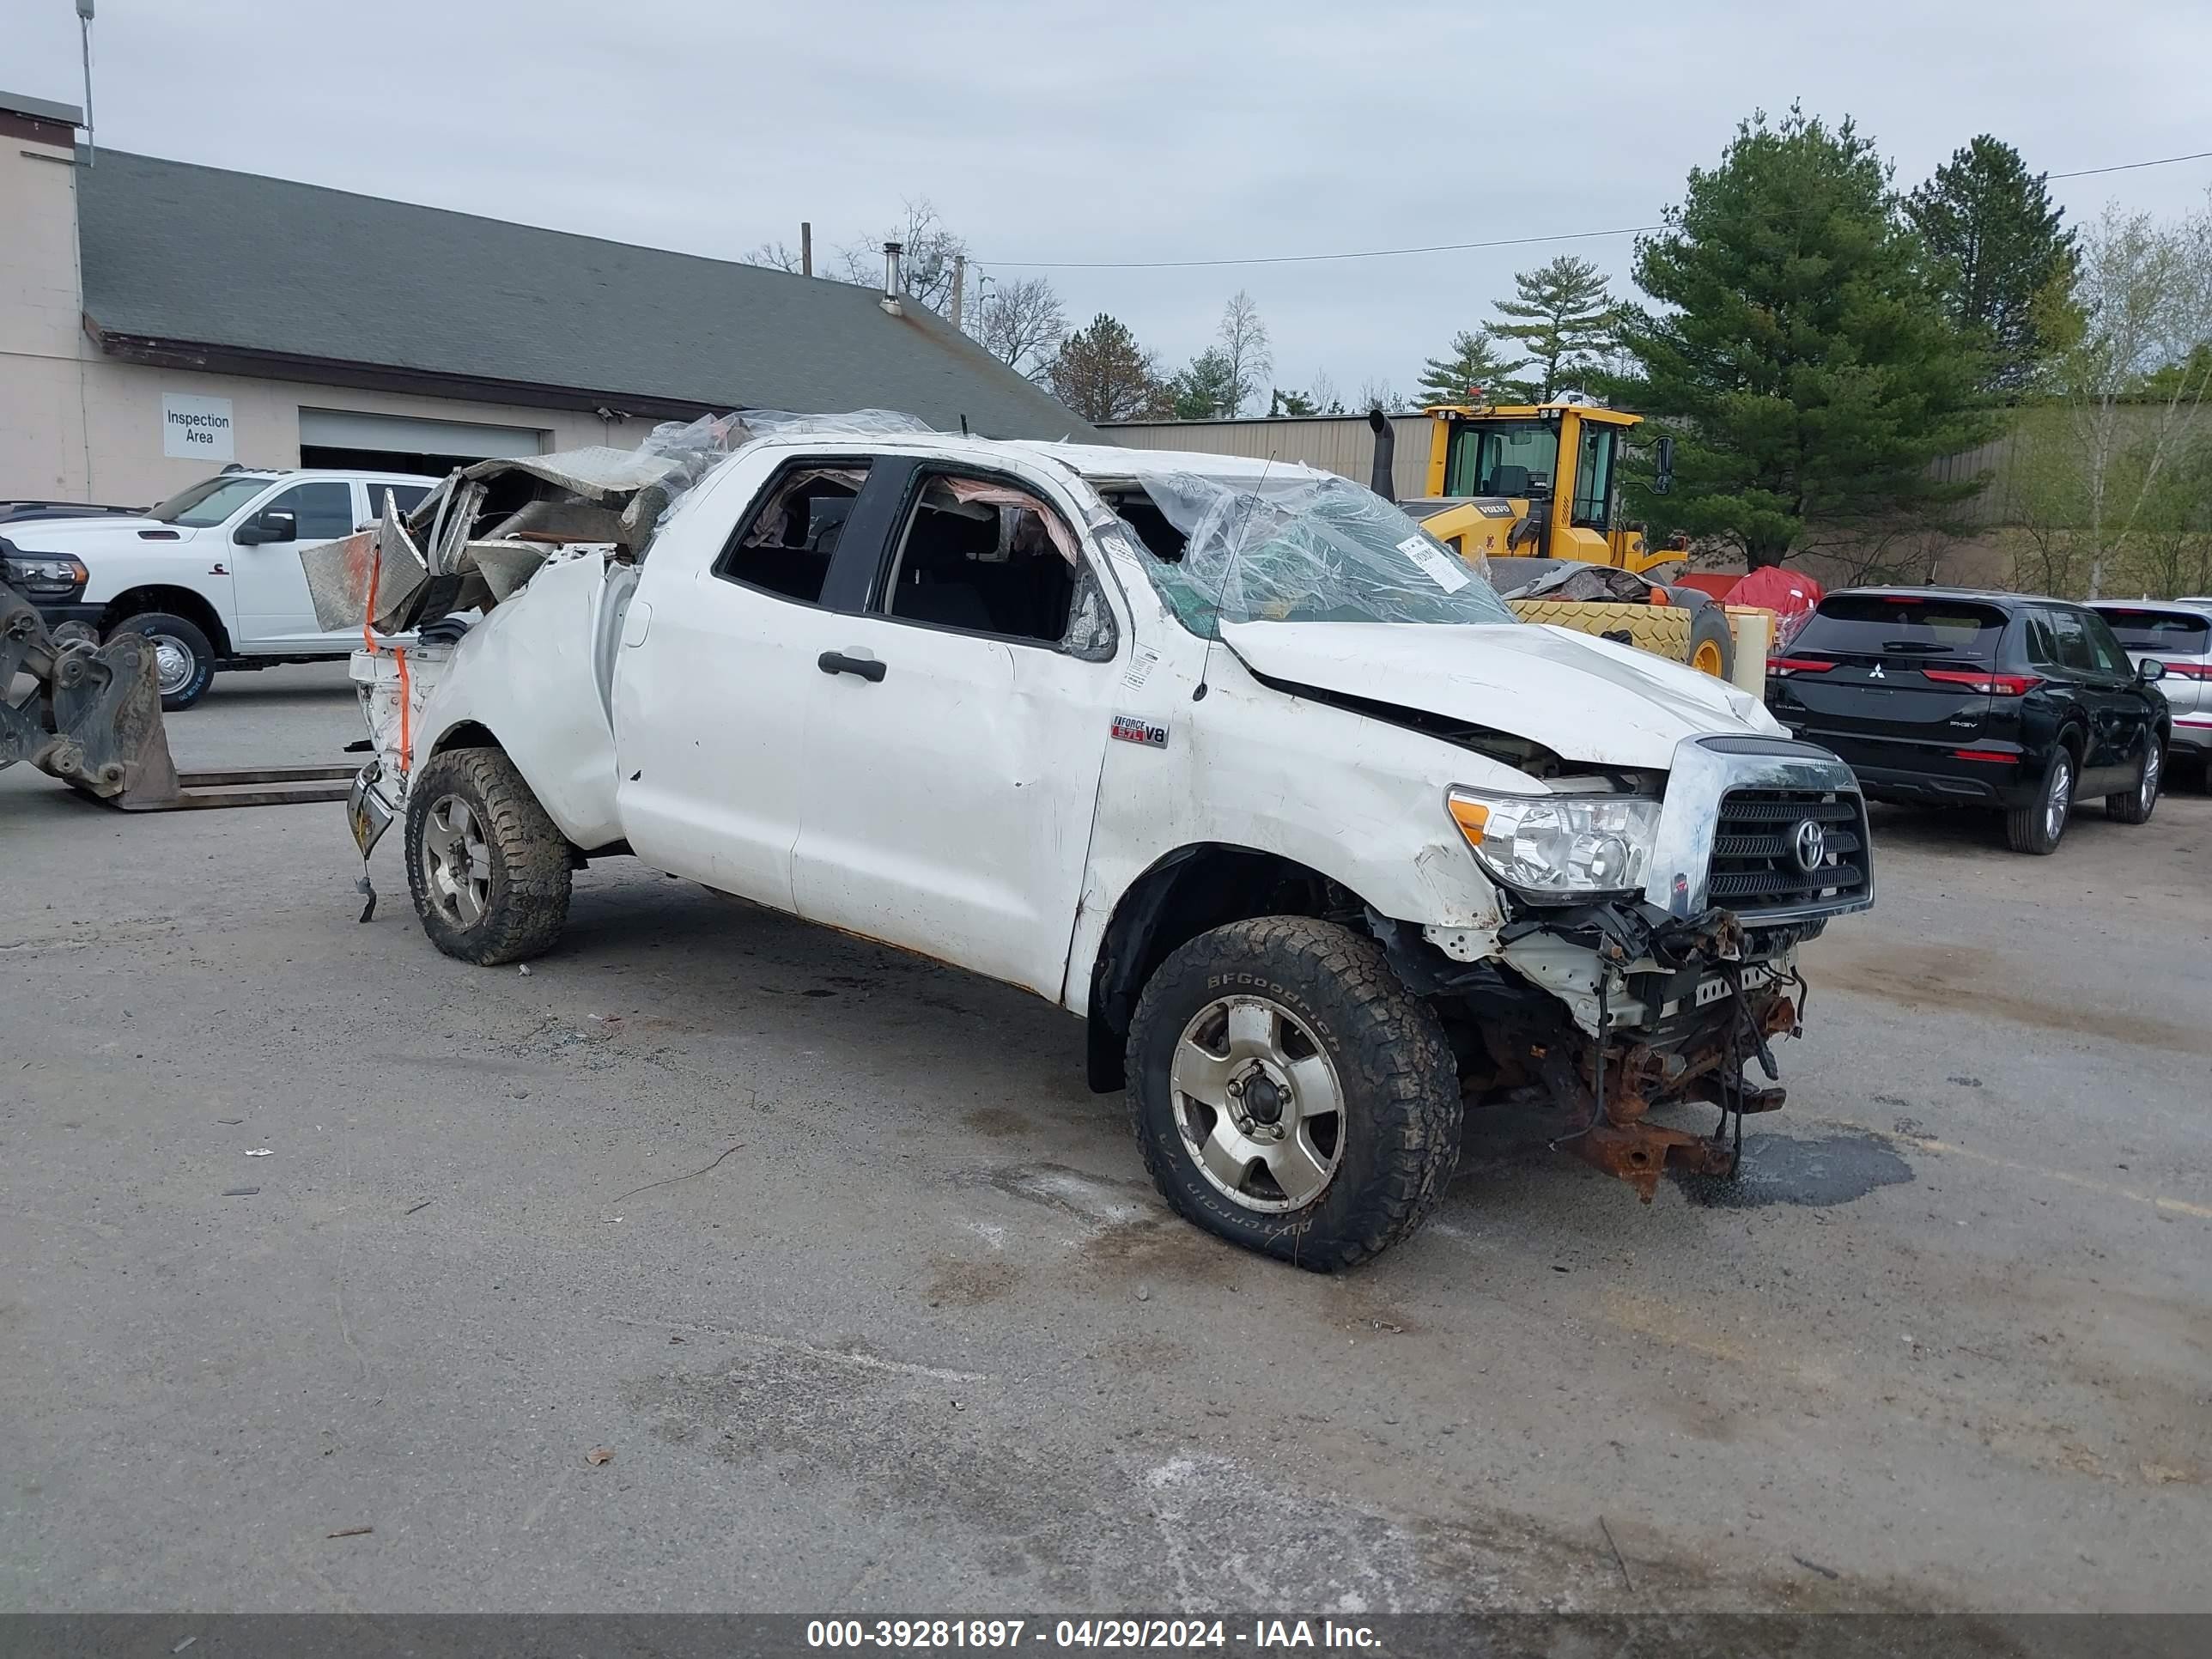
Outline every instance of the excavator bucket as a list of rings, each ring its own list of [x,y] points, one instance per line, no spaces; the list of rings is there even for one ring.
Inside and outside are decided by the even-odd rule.
[[[0,584],[0,769],[23,759],[88,796],[125,811],[159,811],[179,804],[181,791],[163,726],[155,662],[150,640],[121,632],[103,647],[76,640],[58,644],[47,632],[37,611],[11,589]],[[13,689],[22,674],[35,682],[19,701]]]

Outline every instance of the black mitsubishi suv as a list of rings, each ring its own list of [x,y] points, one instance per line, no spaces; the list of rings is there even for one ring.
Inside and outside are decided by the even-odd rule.
[[[1795,735],[1832,750],[1853,769],[1867,797],[1881,801],[2002,808],[2013,850],[2045,855],[2057,848],[2075,799],[2104,796],[2108,816],[2125,824],[2146,823],[2156,802],[2172,716],[2156,682],[2165,671],[2155,659],[2136,665],[2097,613],[2068,601],[2002,593],[1928,588],[1856,588],[1829,594],[1768,670],[1769,708]]]

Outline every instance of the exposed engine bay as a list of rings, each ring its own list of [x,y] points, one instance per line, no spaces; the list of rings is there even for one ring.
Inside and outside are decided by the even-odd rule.
[[[1400,975],[1426,994],[1443,1017],[1460,1063],[1462,1096],[1470,1109],[1544,1100],[1557,1112],[1560,1129],[1551,1143],[1631,1183],[1648,1203],[1665,1170],[1723,1176],[1736,1172],[1745,1115],[1781,1109],[1786,1099],[1772,1043],[1798,1033],[1808,988],[1794,962],[1796,944],[1821,932],[1821,920],[1748,930],[1731,911],[1715,908],[1693,919],[1672,918],[1645,902],[1607,902],[1522,916],[1501,929],[1502,959],[1456,963],[1393,924],[1370,918]],[[1654,1109],[1693,1102],[1715,1107],[1720,1117],[1709,1135],[1650,1121]],[[1746,1076],[1755,1063],[1763,1082]]]

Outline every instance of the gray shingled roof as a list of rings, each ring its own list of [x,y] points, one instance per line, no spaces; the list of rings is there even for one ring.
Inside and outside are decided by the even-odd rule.
[[[911,300],[902,319],[885,314],[873,289],[234,172],[104,149],[77,177],[86,312],[102,332],[581,391],[806,411],[886,406],[951,430],[963,415],[975,431],[994,436],[1096,439],[1087,424]]]

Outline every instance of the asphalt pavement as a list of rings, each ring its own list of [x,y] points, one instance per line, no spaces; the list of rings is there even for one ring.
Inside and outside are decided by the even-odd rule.
[[[395,832],[374,860],[382,902],[365,926],[340,808],[300,806],[122,817],[19,767],[0,777],[0,1608],[40,1610],[772,1610],[804,1613],[1442,1608],[2203,1609],[2212,1606],[2212,797],[2176,795],[2141,830],[2085,815],[2051,860],[2012,856],[1990,823],[1885,812],[1875,827],[1881,903],[1809,948],[1807,1036],[1782,1048],[1789,1108],[1753,1125],[1741,1182],[1635,1194],[1503,1123],[1478,1122],[1438,1221],[1368,1268],[1322,1279],[1235,1251],[1171,1217],[1145,1181],[1121,1098],[1085,1091],[1079,1024],[1022,994],[756,909],[620,860],[581,874],[565,943],[528,971],[470,969],[431,950],[408,907]],[[340,668],[229,676],[169,728],[185,766],[325,761],[362,730]]]

